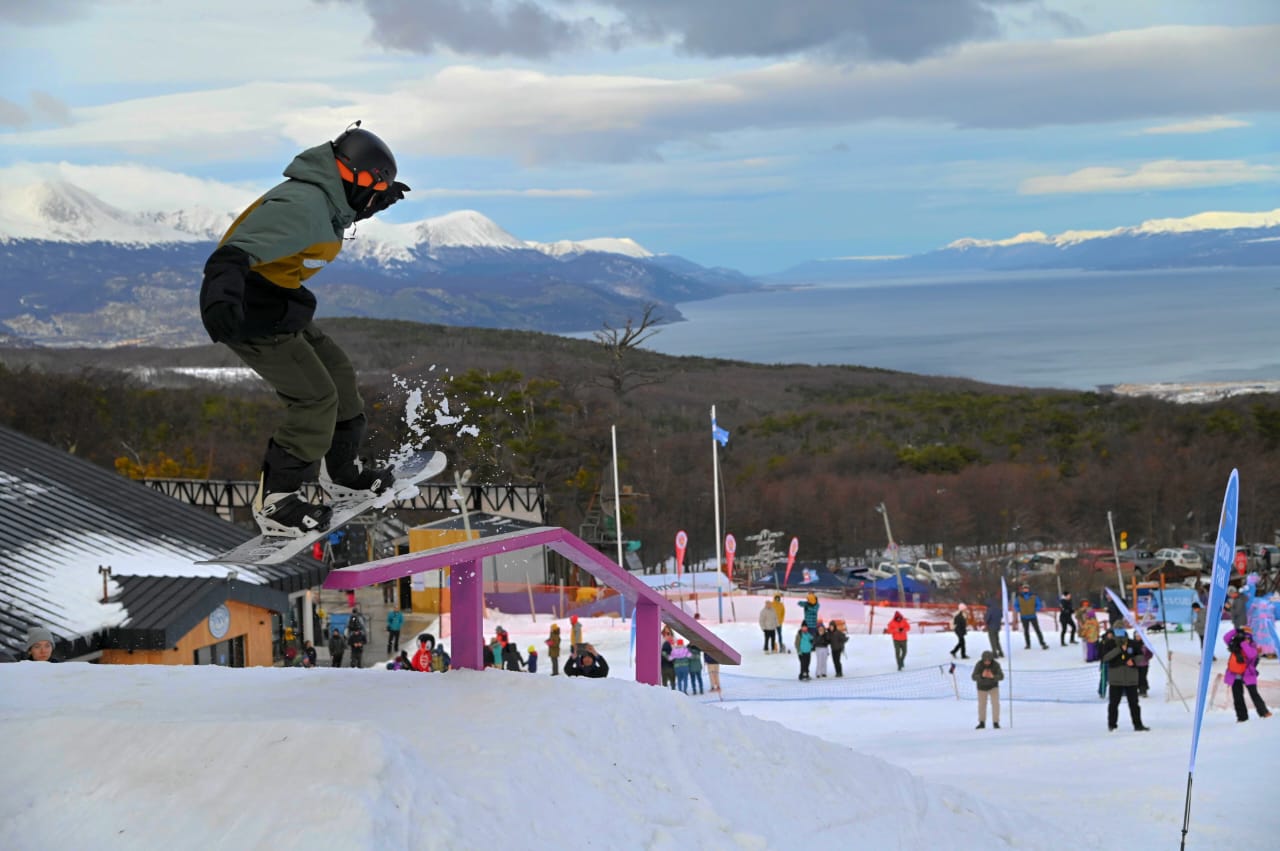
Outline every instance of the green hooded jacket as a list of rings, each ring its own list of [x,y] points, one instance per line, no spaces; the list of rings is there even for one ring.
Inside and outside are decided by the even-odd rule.
[[[284,171],[287,180],[274,187],[248,207],[233,223],[206,265],[200,301],[202,311],[215,301],[241,304],[245,316],[239,339],[299,331],[311,322],[317,304],[314,295],[303,283],[337,257],[343,246],[343,233],[356,217],[348,203],[331,144],[327,142],[299,153]]]

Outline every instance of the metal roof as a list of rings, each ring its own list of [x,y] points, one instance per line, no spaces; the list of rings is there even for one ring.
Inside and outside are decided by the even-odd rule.
[[[0,646],[22,654],[28,625],[47,626],[59,641],[58,653],[75,656],[94,648],[101,629],[124,624],[129,613],[117,597],[101,603],[101,586],[86,585],[86,576],[96,580],[98,565],[111,565],[116,582],[122,575],[227,576],[229,568],[194,564],[241,544],[252,532],[38,440],[0,425],[0,613]],[[327,566],[304,555],[283,564],[237,569],[243,582],[263,585],[286,594],[318,585],[327,573]]]
[[[122,626],[110,628],[103,641],[102,647],[125,649],[162,649],[172,647],[215,609],[230,599],[277,612],[287,611],[288,597],[286,593],[261,585],[243,582],[232,578],[202,577],[140,577],[130,576],[117,579],[122,590],[118,596],[128,613],[128,618]]]

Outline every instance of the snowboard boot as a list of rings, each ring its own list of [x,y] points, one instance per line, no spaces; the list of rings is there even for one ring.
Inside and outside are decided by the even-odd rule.
[[[314,479],[319,462],[307,462],[294,456],[271,440],[263,464],[260,489],[260,500],[255,507],[254,518],[264,535],[295,537],[326,530],[333,511],[327,506],[314,504],[304,500],[300,493],[303,483]]]
[[[985,729],[985,722],[980,722],[976,725],[975,729]]]
[[[391,488],[394,482],[393,469],[368,466],[357,456],[365,432],[366,417],[362,414],[356,417],[336,424],[331,445],[325,456],[320,478],[321,486],[331,500],[359,499],[380,494]]]

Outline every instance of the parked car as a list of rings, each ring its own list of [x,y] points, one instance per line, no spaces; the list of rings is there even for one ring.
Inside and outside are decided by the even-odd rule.
[[[1158,565],[1162,565],[1167,561],[1171,561],[1176,566],[1193,568],[1199,571],[1204,570],[1205,564],[1198,551],[1187,548],[1163,548],[1153,553]]]
[[[1145,572],[1161,563],[1156,560],[1156,554],[1147,549],[1131,548],[1120,550],[1120,573],[1138,572]],[[1099,547],[1095,549],[1083,549],[1078,556],[1079,566],[1096,571],[1116,571],[1116,555],[1115,550]]]
[[[914,564],[907,562],[891,563],[893,562],[883,561],[867,571],[866,578],[872,580],[876,580],[894,577],[896,573],[901,573],[905,578],[909,577],[911,572],[915,568]]]
[[[866,579],[870,578],[869,573],[870,568],[865,565],[848,565],[836,567],[833,571],[834,575],[841,581],[847,585],[853,585],[858,584]]]
[[[945,588],[959,583],[961,576],[950,563],[941,559],[922,559],[917,561],[910,575],[914,579],[928,583],[937,588]]]

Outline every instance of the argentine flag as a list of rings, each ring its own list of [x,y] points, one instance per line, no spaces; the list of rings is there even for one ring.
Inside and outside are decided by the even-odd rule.
[[[730,433],[725,429],[718,427],[715,419],[713,417],[712,422],[712,427],[713,439],[721,444],[721,446],[727,446],[729,439]]]

